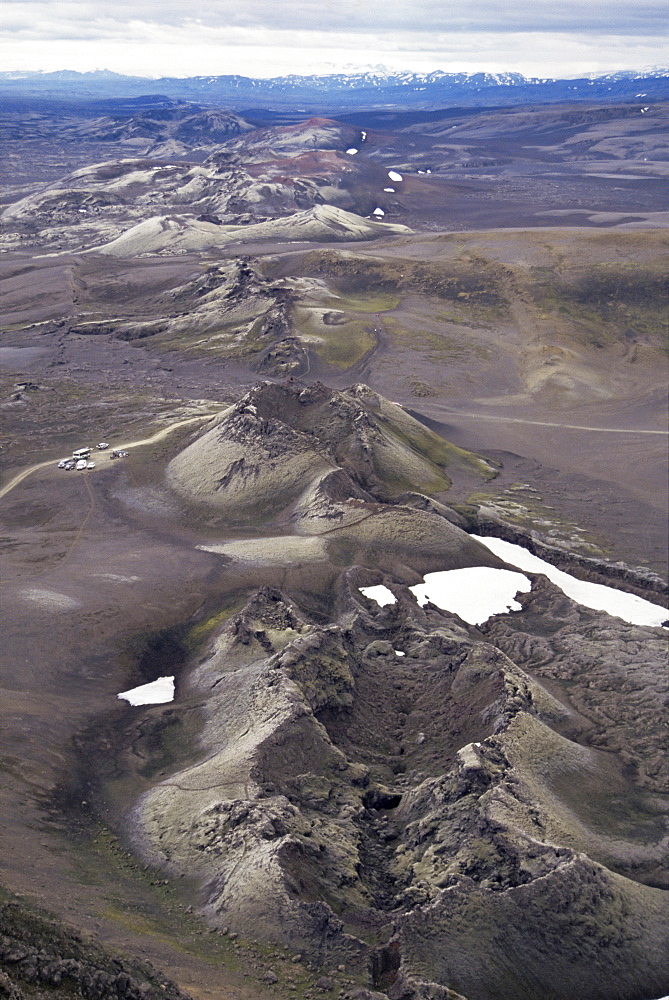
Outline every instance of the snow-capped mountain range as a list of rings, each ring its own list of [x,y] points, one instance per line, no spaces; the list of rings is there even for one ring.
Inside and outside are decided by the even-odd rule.
[[[669,70],[664,68],[636,73],[627,71],[575,79],[529,78],[517,73],[449,73],[438,71],[428,73],[394,72],[377,67],[367,71],[304,76],[294,75],[265,79],[231,75],[152,79],[119,75],[106,70],[84,73],[67,70],[49,73],[0,72],[0,94],[62,99],[135,97],[151,94],[176,99],[195,99],[202,104],[225,104],[234,109],[269,106],[291,107],[312,111],[337,107],[362,108],[465,106],[498,106],[531,102],[550,103],[567,101],[657,100],[669,98]]]

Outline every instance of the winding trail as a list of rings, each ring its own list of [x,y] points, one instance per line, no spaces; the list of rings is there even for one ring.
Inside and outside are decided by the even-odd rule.
[[[154,443],[163,439],[180,427],[199,421],[205,421],[213,418],[213,413],[189,418],[168,426],[148,437],[113,446],[119,450],[127,450]],[[0,500],[36,470],[53,466],[55,459],[49,460],[29,466],[18,473],[0,489]]]
[[[75,536],[64,557],[57,565],[62,566],[70,560],[79,541],[93,514],[95,507],[95,498],[90,483],[88,475],[84,475],[83,478],[85,486],[89,499],[89,506],[86,514]]]
[[[550,427],[568,430],[575,430],[604,433],[669,436],[669,430],[622,428],[614,428],[567,424],[563,423],[532,420],[524,418],[518,418],[482,413],[473,413],[460,411],[439,403],[430,403],[429,409],[440,409],[453,416],[464,417],[471,419],[482,419],[508,423]],[[428,409],[428,405],[423,408]]]

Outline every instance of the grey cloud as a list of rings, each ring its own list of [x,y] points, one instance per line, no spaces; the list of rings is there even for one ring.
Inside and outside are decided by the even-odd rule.
[[[119,26],[130,21],[143,21],[171,27],[199,21],[204,28],[242,28],[287,31],[296,30],[329,31],[351,33],[361,32],[408,31],[430,34],[440,31],[460,32],[483,31],[498,33],[547,31],[643,35],[667,32],[666,0],[499,0],[471,0],[467,3],[438,0],[387,0],[382,4],[351,0],[286,0],[282,4],[272,0],[202,0],[195,4],[190,0],[113,0],[71,0],[67,2],[35,2],[31,0],[4,0],[8,31],[35,32],[35,37],[44,37],[45,21],[58,37],[92,37],[92,31],[99,30],[99,37],[116,34]]]

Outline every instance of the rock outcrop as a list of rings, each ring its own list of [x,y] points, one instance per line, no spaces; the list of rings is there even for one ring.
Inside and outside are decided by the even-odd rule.
[[[400,587],[397,606],[374,608],[358,592],[361,571],[352,569],[341,583],[338,624],[316,625],[277,590],[264,589],[223,628],[190,679],[192,698],[205,699],[204,760],[158,784],[144,795],[135,812],[146,857],[168,871],[196,874],[205,888],[204,914],[211,923],[301,951],[317,963],[345,962],[396,999],[443,995],[423,990],[440,986],[470,998],[622,997],[664,991],[667,938],[667,837],[661,800],[633,784],[628,770],[660,748],[660,733],[629,745],[625,755],[604,753],[594,731],[598,717],[577,712],[560,689],[549,691],[540,675],[515,663],[486,635],[431,607],[421,611]],[[631,684],[658,680],[662,655],[649,650],[643,664],[627,663]],[[619,622],[591,613],[622,649],[630,639]],[[626,726],[625,695],[608,701],[607,713]],[[515,629],[533,620],[530,597],[527,610],[514,616]]]

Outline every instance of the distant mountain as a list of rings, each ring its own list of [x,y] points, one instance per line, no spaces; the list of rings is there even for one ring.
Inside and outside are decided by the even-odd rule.
[[[397,107],[426,109],[455,104],[461,107],[504,106],[532,103],[551,103],[569,101],[618,101],[638,98],[650,102],[669,98],[669,70],[660,69],[647,73],[622,72],[576,79],[528,78],[516,73],[393,73],[377,70],[371,72],[317,76],[288,76],[269,79],[256,79],[235,75],[151,79],[119,75],[108,71],[81,73],[69,70],[49,73],[0,72],[0,94],[4,97],[36,97],[61,100],[74,99],[132,98],[152,94],[174,99],[196,99],[200,104],[221,105],[237,110],[271,107],[313,112],[330,109],[387,108]]]

